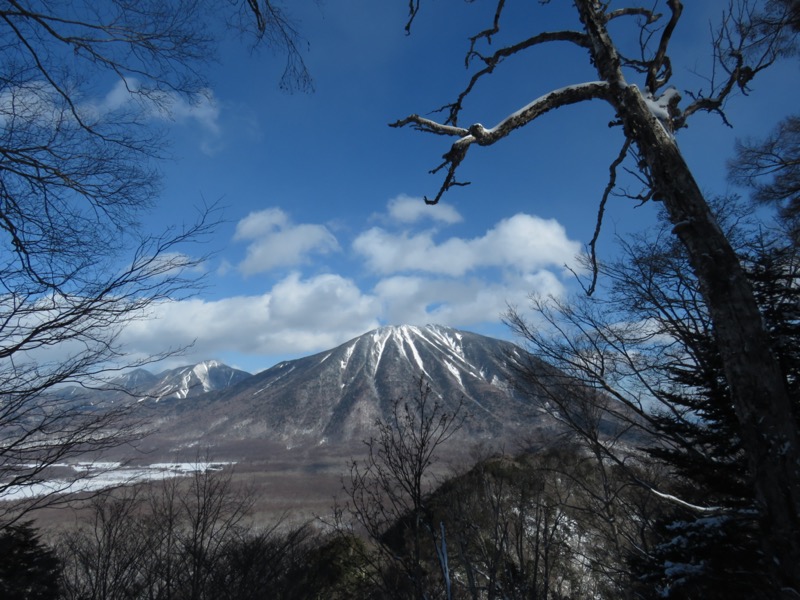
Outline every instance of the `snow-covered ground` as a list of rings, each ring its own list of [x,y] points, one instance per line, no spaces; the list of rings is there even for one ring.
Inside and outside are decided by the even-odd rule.
[[[58,469],[63,475],[30,485],[12,486],[0,491],[0,502],[18,500],[52,494],[77,493],[91,491],[146,481],[188,475],[193,473],[214,470],[220,470],[233,463],[221,462],[157,463],[141,466],[126,466],[120,463],[110,462],[83,462],[72,464],[65,463],[53,465],[53,468]]]

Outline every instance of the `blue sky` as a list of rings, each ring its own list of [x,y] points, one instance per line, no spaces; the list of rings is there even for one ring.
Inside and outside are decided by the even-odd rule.
[[[437,207],[425,207],[421,196],[436,194],[441,176],[428,174],[449,146],[449,141],[409,130],[390,129],[386,124],[412,113],[427,113],[454,99],[470,78],[463,61],[469,37],[490,24],[494,2],[424,2],[410,37],[404,31],[407,3],[364,0],[292,3],[291,11],[309,44],[304,56],[316,84],[313,94],[285,94],[278,89],[283,59],[265,49],[251,53],[246,44],[229,34],[208,72],[209,98],[198,104],[175,103],[168,129],[173,158],[163,164],[164,194],[145,225],[153,229],[191,221],[198,205],[220,201],[226,219],[203,248],[185,248],[186,252],[216,252],[205,266],[207,286],[193,298],[156,307],[151,320],[133,324],[121,338],[135,356],[193,342],[195,347],[166,367],[214,358],[255,373],[282,360],[324,350],[380,325],[439,323],[500,337],[509,337],[499,320],[508,303],[523,307],[529,293],[564,294],[577,287],[565,268],[591,239],[600,194],[621,142],[620,131],[606,127],[614,114],[601,102],[557,110],[491,148],[473,148],[459,175],[473,185],[453,189]],[[762,135],[797,105],[797,62],[779,65],[756,80],[750,97],[734,97],[726,111],[735,129],[726,128],[715,115],[699,115],[677,138],[702,187],[712,194],[726,192],[725,165],[737,137]],[[508,61],[478,87],[466,105],[460,122],[491,125],[550,89],[597,78],[582,50],[554,45]],[[680,89],[698,89],[709,66],[709,20],[720,10],[713,1],[688,3],[673,44],[674,84]],[[506,12],[508,39],[522,39],[541,29],[575,27],[574,8],[558,1],[546,6],[528,2]],[[599,248],[602,257],[614,253],[613,237],[652,224],[657,206],[632,207],[630,200],[613,201]],[[636,42],[618,27],[619,43]]]

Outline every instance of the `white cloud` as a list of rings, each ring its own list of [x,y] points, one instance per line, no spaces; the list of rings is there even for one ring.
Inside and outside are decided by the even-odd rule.
[[[82,109],[96,115],[106,115],[117,111],[130,109],[135,107],[151,119],[175,121],[181,123],[192,121],[200,125],[204,130],[215,135],[220,133],[219,119],[220,109],[212,90],[206,89],[190,97],[169,91],[148,92],[147,94],[136,94],[142,85],[138,80],[131,78],[124,81],[117,81],[100,103],[87,103]]]
[[[497,322],[509,303],[526,307],[529,293],[561,295],[563,287],[557,277],[547,270],[531,275],[514,277],[493,284],[478,278],[468,280],[419,276],[394,276],[379,281],[372,292],[362,291],[354,281],[335,274],[327,274],[305,279],[295,272],[280,281],[264,294],[211,300],[193,299],[161,303],[153,308],[150,319],[128,324],[119,340],[134,358],[152,355],[167,349],[193,345],[188,352],[169,361],[170,367],[228,354],[269,357],[312,353],[332,348],[383,324],[418,324],[435,323],[458,327]]]
[[[509,305],[527,305],[530,293],[560,296],[564,291],[564,286],[553,273],[544,270],[534,274],[509,278],[498,282],[489,282],[484,279],[465,279],[433,278],[417,276],[394,276],[381,280],[375,287],[375,293],[381,300],[385,321],[392,323],[424,324],[433,323],[458,327],[498,321]]]
[[[316,224],[292,224],[287,214],[279,208],[270,208],[251,213],[238,223],[234,236],[234,241],[249,241],[246,257],[239,265],[239,270],[246,275],[264,272],[277,267],[296,266],[308,262],[310,254],[326,254],[340,250],[339,245],[335,237],[325,226]]]
[[[216,356],[223,352],[234,352],[251,355],[285,355],[291,353],[309,353],[332,347],[378,326],[379,301],[374,296],[362,293],[354,282],[338,275],[328,274],[304,279],[297,273],[292,273],[262,295],[238,296],[216,300],[194,299],[166,302],[154,307],[151,319],[128,324],[121,336],[121,341],[133,355],[144,356],[163,351],[168,344],[177,347],[194,343],[190,356],[200,359]],[[184,364],[192,360],[185,357],[179,361]]]
[[[391,220],[405,224],[415,223],[424,219],[450,224],[460,223],[463,219],[454,206],[443,202],[433,205],[426,204],[422,198],[415,198],[402,194],[388,202],[388,215]]]
[[[169,91],[161,91],[136,94],[141,84],[135,79],[117,81],[106,95],[98,100],[87,100],[77,104],[77,110],[85,120],[94,121],[103,119],[112,120],[119,117],[120,113],[135,114],[146,119],[184,123],[190,122],[198,124],[207,133],[216,137],[222,132],[219,123],[221,111],[212,90],[206,89],[190,97]],[[32,81],[25,84],[4,90],[0,95],[0,123],[5,124],[8,115],[12,115],[16,118],[55,126],[68,121],[76,123],[72,111],[63,98],[51,85],[44,81]]]
[[[199,142],[201,151],[209,155],[215,154],[222,146],[221,110],[212,90],[207,89],[191,96],[183,95],[170,91],[151,91],[146,94],[136,94],[141,84],[135,78],[118,80],[104,97],[97,99],[88,99],[77,104],[76,109],[84,121],[91,122],[124,123],[129,121],[167,121],[183,124],[199,125],[202,137]],[[74,126],[78,124],[72,109],[51,85],[43,81],[32,81],[25,84],[0,91],[0,126],[6,127],[11,117],[23,122],[62,128],[70,124]],[[71,96],[78,98],[80,94],[75,90]]]
[[[233,265],[226,259],[222,259],[219,264],[216,270],[216,274],[220,276],[225,276],[233,269]]]
[[[43,81],[32,81],[22,85],[4,88],[0,95],[0,126],[7,127],[11,119],[17,119],[24,123],[31,122],[45,126],[50,125],[54,126],[72,118],[70,113],[65,109],[63,99],[56,93],[54,89]]]
[[[363,257],[371,270],[381,274],[409,272],[426,272],[457,277],[479,268],[490,267],[528,272],[551,266],[559,268],[566,264],[571,264],[580,251],[580,244],[568,238],[564,229],[557,221],[524,214],[518,214],[508,219],[504,219],[484,235],[473,239],[450,238],[438,244],[434,239],[434,232],[428,231],[415,234],[389,232],[379,227],[372,228],[358,236],[353,245],[354,250]]]
[[[525,308],[530,293],[559,296],[565,292],[563,264],[572,262],[580,248],[557,222],[519,213],[498,223],[473,239],[452,237],[437,241],[434,231],[411,230],[401,234],[374,227],[358,235],[354,243],[355,268],[362,271],[365,264],[379,276],[368,279],[331,273],[309,277],[297,271],[274,283],[269,291],[214,300],[194,300],[166,303],[155,309],[156,320],[134,324],[124,332],[122,341],[141,355],[164,350],[165,339],[178,346],[197,340],[190,356],[181,358],[182,363],[233,354],[274,358],[326,350],[382,324],[416,324],[435,323],[464,328],[498,322],[509,304]],[[250,213],[237,224],[233,240],[248,244],[245,258],[236,266],[241,274],[257,273],[276,267],[303,264],[340,248],[327,226],[312,224],[294,224],[286,212],[276,207]],[[397,198],[389,207],[405,204]],[[223,262],[219,272],[224,272],[228,264]]]
[[[167,97],[167,116],[178,122],[193,121],[209,132],[215,134],[220,134],[219,118],[220,114],[220,109],[212,90],[204,90],[203,92],[189,99],[174,94]]]
[[[234,240],[240,240],[253,239],[268,234],[274,230],[279,229],[289,224],[289,219],[287,214],[279,208],[273,207],[250,213],[244,218],[237,223]]]
[[[209,155],[215,154],[222,145],[221,109],[212,89],[204,89],[193,95],[180,94],[170,90],[154,90],[142,91],[141,82],[134,77],[116,81],[105,97],[98,99],[91,99],[83,102],[77,107],[84,119],[114,121],[131,118],[141,120],[176,123],[182,125],[198,126],[201,136],[199,143],[201,151]]]
[[[126,81],[121,80],[117,81],[103,99],[98,103],[87,103],[83,108],[98,116],[121,110],[130,106],[134,101],[135,96],[131,93],[139,88],[138,80],[130,79]]]
[[[207,271],[207,264],[205,261],[180,252],[164,252],[155,257],[149,267],[153,271],[164,277],[176,277],[181,275],[202,274]]]

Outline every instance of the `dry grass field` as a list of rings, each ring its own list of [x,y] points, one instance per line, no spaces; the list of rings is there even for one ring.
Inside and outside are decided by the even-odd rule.
[[[245,445],[239,444],[207,451],[201,454],[176,453],[172,460],[176,462],[207,461],[232,463],[223,468],[223,474],[232,474],[231,485],[237,495],[252,497],[253,505],[247,520],[256,528],[269,527],[279,522],[289,525],[296,525],[312,520],[328,521],[332,515],[334,504],[347,502],[342,484],[349,476],[349,468],[352,460],[362,460],[365,454],[365,446],[361,443],[346,447],[331,448],[319,447],[285,449],[250,442]],[[71,526],[86,517],[87,495],[75,494],[73,502],[66,506],[38,510],[32,515],[38,527],[53,534]],[[440,459],[433,471],[434,477],[441,480],[473,463],[475,450],[463,447],[454,448]],[[141,466],[163,461],[164,457],[141,452],[132,463]],[[141,486],[152,485],[146,482],[137,484]]]

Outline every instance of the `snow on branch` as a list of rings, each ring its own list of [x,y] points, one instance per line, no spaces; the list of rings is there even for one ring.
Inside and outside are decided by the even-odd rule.
[[[447,190],[454,186],[469,185],[465,182],[458,182],[455,178],[455,171],[465,157],[470,146],[474,143],[483,146],[491,145],[510,134],[514,130],[526,125],[540,116],[552,110],[565,106],[595,99],[608,99],[610,86],[607,82],[595,81],[568,86],[550,92],[536,99],[504,119],[489,130],[479,123],[474,124],[467,129],[437,122],[414,114],[390,124],[391,127],[399,128],[410,125],[417,130],[440,135],[458,136],[459,138],[444,156],[444,162],[430,172],[435,173],[447,167],[447,175],[435,198],[431,200],[426,197],[425,202],[429,204],[436,204]]]
[[[473,125],[469,130],[479,145],[490,145],[509,134],[513,130],[523,126],[549,111],[560,107],[594,99],[606,99],[610,85],[602,81],[593,81],[564,87],[550,92],[538,98],[519,110],[504,119],[494,127],[488,130],[479,124]]]
[[[442,124],[415,114],[413,114],[408,117],[390,124],[389,126],[397,128],[412,124],[416,130],[441,135],[445,135],[463,137],[469,135],[469,130],[464,128]]]
[[[617,18],[628,16],[642,16],[646,18],[646,24],[651,24],[657,21],[662,16],[658,13],[654,13],[652,10],[641,7],[626,7],[611,11],[606,14],[606,22],[609,22]]]

